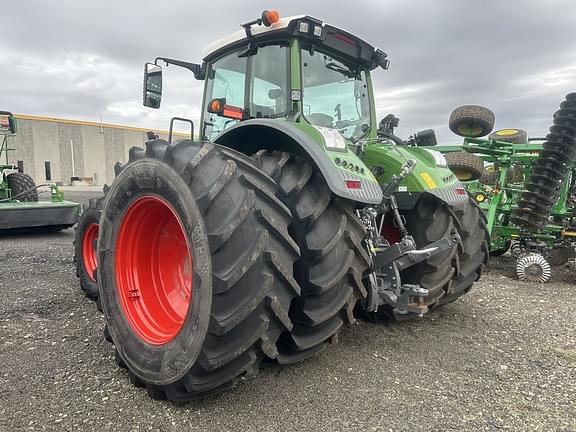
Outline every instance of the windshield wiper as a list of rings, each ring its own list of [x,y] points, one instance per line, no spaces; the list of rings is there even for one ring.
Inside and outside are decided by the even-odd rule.
[[[348,78],[360,79],[360,72],[344,67],[334,62],[329,62],[325,64],[326,68],[337,72],[340,73]]]

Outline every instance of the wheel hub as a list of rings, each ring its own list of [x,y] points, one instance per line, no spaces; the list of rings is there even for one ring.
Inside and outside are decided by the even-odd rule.
[[[527,277],[532,280],[537,279],[542,276],[544,272],[542,267],[538,264],[530,264],[525,270]]]
[[[159,345],[167,343],[177,336],[187,315],[193,292],[193,260],[185,231],[179,217],[170,204],[156,196],[145,196],[134,201],[127,209],[122,219],[118,232],[116,244],[115,265],[116,284],[119,298],[126,320],[141,339],[150,344]]]
[[[91,223],[86,229],[82,241],[82,251],[83,261],[84,267],[89,278],[93,281],[95,281],[93,274],[97,267],[96,242],[98,238],[99,228],[99,224]]]

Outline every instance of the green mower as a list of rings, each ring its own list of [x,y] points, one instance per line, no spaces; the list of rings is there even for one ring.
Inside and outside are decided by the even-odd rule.
[[[71,227],[77,222],[80,211],[80,205],[76,203],[65,201],[62,193],[55,184],[36,185],[33,179],[28,174],[20,172],[15,165],[9,162],[9,152],[15,150],[9,147],[9,138],[17,133],[17,118],[8,111],[0,111],[0,135],[2,142],[0,149],[0,160],[4,158],[4,164],[0,163],[0,232],[5,232],[17,230],[30,230],[57,231]],[[50,200],[40,201],[38,197],[40,188],[50,189]]]
[[[97,295],[106,320],[105,337],[115,345],[118,365],[126,368],[134,385],[145,387],[153,398],[177,401],[201,398],[225,389],[242,377],[253,375],[265,363],[288,364],[308,358],[336,341],[340,329],[358,317],[371,320],[416,318],[467,293],[478,279],[488,258],[488,234],[482,212],[447,166],[443,155],[426,147],[436,144],[433,131],[422,131],[404,141],[393,134],[396,119],[389,116],[377,122],[371,74],[390,65],[386,54],[353,34],[309,16],[279,18],[276,11],[265,11],[259,18],[243,24],[240,31],[207,47],[201,64],[161,57],[145,65],[144,106],[160,108],[163,82],[161,64],[184,67],[205,84],[198,138],[175,142],[151,138],[143,148],[131,148],[128,162],[116,164],[116,178],[81,227],[99,226],[95,243],[94,230],[78,229],[77,244],[93,245],[96,261],[85,258],[83,248],[77,248],[78,272],[93,276],[82,288]]]

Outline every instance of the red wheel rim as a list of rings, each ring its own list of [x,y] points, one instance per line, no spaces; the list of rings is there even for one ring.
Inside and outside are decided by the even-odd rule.
[[[155,345],[162,345],[174,339],[182,327],[191,303],[193,287],[193,260],[183,226],[174,209],[164,200],[155,196],[147,196],[138,199],[131,204],[122,219],[116,241],[115,268],[116,283],[119,299],[127,321],[138,336],[147,343]]]
[[[98,238],[99,228],[99,224],[91,223],[85,230],[82,242],[82,247],[83,261],[85,269],[89,278],[93,281],[95,281],[93,274],[97,267],[97,257],[95,243]]]

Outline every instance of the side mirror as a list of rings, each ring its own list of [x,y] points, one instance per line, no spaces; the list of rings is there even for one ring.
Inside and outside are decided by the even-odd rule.
[[[0,134],[16,134],[17,130],[17,121],[15,116],[11,113],[7,111],[0,111]]]
[[[394,133],[394,129],[398,127],[399,123],[399,118],[392,114],[388,114],[380,121],[379,125],[378,132],[386,134],[392,134]]]
[[[146,63],[144,73],[143,100],[143,104],[144,106],[156,109],[160,107],[162,94],[162,68],[156,64],[150,63]]]
[[[415,138],[415,142],[417,146],[433,146],[437,145],[437,141],[434,130],[432,129],[427,129],[416,133]]]

